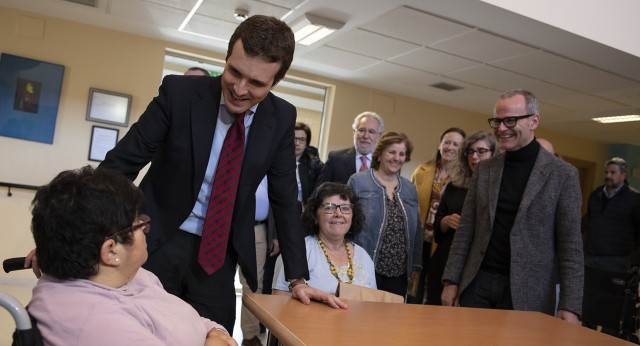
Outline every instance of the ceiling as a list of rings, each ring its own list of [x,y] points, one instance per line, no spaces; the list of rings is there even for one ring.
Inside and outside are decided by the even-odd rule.
[[[345,23],[343,27],[330,36],[311,46],[297,46],[292,69],[326,76],[331,78],[476,112],[488,117],[499,92],[519,88],[528,89],[539,97],[541,104],[541,128],[605,142],[640,145],[640,122],[613,124],[600,124],[590,120],[595,114],[615,115],[629,109],[640,110],[640,57],[604,45],[588,39],[477,0],[204,0],[182,32],[178,29],[198,0],[97,0],[97,8],[61,0],[0,0],[1,5],[202,48],[222,53],[226,51],[228,39],[238,23],[233,16],[235,8],[247,9],[250,15],[261,14],[276,16],[289,23],[307,12]],[[430,86],[438,83],[445,83],[463,87],[454,91],[446,91]]]

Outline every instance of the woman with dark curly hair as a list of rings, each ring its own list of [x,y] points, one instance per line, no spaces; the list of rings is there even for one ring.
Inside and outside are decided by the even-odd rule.
[[[87,166],[79,170],[62,172],[50,183],[39,189],[32,203],[32,231],[36,245],[37,263],[43,274],[34,289],[29,311],[36,320],[46,345],[238,345],[221,325],[199,316],[195,309],[177,297],[166,292],[155,275],[141,268],[147,257],[145,234],[150,231],[151,221],[142,211],[144,197],[142,192],[125,177],[104,169]]]
[[[343,282],[376,289],[374,266],[371,259],[365,250],[352,242],[355,236],[361,231],[364,218],[358,199],[352,189],[343,184],[328,182],[321,184],[309,199],[302,215],[302,222],[304,230],[307,235],[305,240],[310,279],[306,282],[311,286],[334,295],[339,282]],[[288,284],[285,280],[281,257],[276,265],[277,276],[273,287],[275,294],[288,294]]]

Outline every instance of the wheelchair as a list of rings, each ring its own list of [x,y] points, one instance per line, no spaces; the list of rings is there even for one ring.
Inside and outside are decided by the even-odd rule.
[[[16,329],[13,335],[13,341],[12,346],[42,346],[43,343],[41,335],[33,318],[17,299],[3,292],[0,292],[0,305],[9,311],[15,321]],[[22,258],[11,258],[4,261],[3,266],[5,272],[8,273],[11,271],[25,269],[23,266],[25,258],[21,257]]]
[[[597,326],[601,326],[604,332],[633,343],[640,344],[637,334],[640,325],[640,299],[638,294],[640,278],[640,267],[634,266],[626,273],[618,273],[590,267],[585,267],[585,274],[582,321],[584,325],[593,329]]]

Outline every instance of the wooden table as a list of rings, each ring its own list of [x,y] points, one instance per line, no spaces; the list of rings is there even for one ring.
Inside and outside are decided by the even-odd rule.
[[[347,310],[338,310],[321,303],[313,302],[309,305],[304,305],[298,301],[285,296],[245,294],[242,302],[284,345],[466,345],[476,346],[485,345],[548,345],[611,346],[633,344],[584,327],[578,326],[538,312],[514,311],[402,304],[349,301]]]

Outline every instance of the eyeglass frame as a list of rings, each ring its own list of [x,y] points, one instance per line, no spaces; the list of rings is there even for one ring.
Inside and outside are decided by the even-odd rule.
[[[358,128],[354,130],[361,135],[362,135],[366,132],[368,132],[369,135],[378,135],[380,132],[377,130],[373,129],[369,129],[362,127],[364,128]]]
[[[145,214],[141,214],[135,221],[141,221],[143,222],[131,226],[121,230],[109,236],[107,236],[105,240],[112,239],[119,236],[126,234],[130,232],[134,232],[139,228],[143,227],[143,233],[148,234],[150,231],[151,218]]]
[[[340,209],[341,213],[345,215],[349,215],[353,213],[354,206],[355,205],[351,203],[341,204],[340,205],[332,203],[321,203],[319,207],[321,208],[324,213],[328,215],[333,215],[337,211],[335,210]],[[332,206],[336,208],[331,212],[327,212],[325,208],[326,207],[332,207]],[[344,212],[342,209],[343,206],[349,206],[350,208],[349,212]]]
[[[482,156],[489,152],[493,152],[493,150],[489,148],[479,148],[476,150],[469,148],[465,150],[464,149],[463,153],[465,157],[471,157],[476,153],[479,155],[477,156]],[[469,151],[471,151],[471,154],[469,154]],[[480,152],[483,151],[485,152]]]
[[[303,143],[305,143],[306,145],[307,139],[306,137],[302,138],[304,137],[294,137],[294,143],[298,142]]]
[[[523,119],[531,117],[531,116],[536,115],[536,113],[532,113],[532,114],[521,115],[517,116],[512,116],[501,118],[491,118],[487,119],[487,120],[489,124],[492,129],[499,129],[501,123],[504,123],[505,127],[510,128],[512,128],[516,126],[517,122],[521,119]],[[493,127],[492,122],[497,122],[497,126]],[[510,126],[506,123],[508,122],[512,122],[513,120],[513,124]]]

